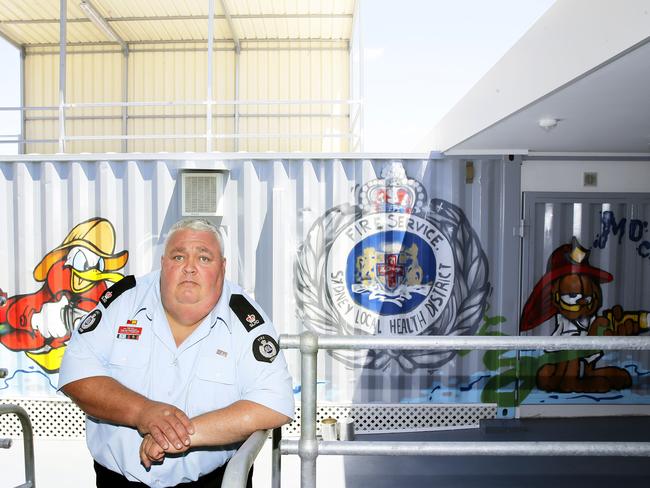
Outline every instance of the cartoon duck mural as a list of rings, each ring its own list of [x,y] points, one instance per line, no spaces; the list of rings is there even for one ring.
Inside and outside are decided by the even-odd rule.
[[[554,317],[555,327],[552,336],[609,336],[613,335],[624,336],[636,335],[648,329],[648,311],[624,312],[621,306],[617,305],[599,314],[603,302],[601,284],[612,282],[613,275],[588,263],[590,251],[579,244],[574,236],[571,244],[564,244],[553,251],[547,262],[547,271],[536,284],[523,309],[520,325],[520,331],[529,331]],[[628,388],[632,385],[631,376],[626,369],[615,366],[597,366],[598,361],[604,356],[603,351],[546,351],[555,355],[557,359],[540,366],[536,373],[536,381],[538,389],[550,392],[576,392],[601,393]]]
[[[128,259],[128,251],[115,252],[115,231],[113,225],[106,219],[95,217],[78,224],[70,231],[61,244],[49,252],[33,270],[33,278],[44,285],[34,293],[9,297],[0,290],[0,343],[12,351],[23,351],[47,373],[58,372],[66,345],[72,333],[83,316],[95,307],[100,297],[107,288],[106,281],[116,282],[123,278],[122,274],[115,272],[125,266]]]

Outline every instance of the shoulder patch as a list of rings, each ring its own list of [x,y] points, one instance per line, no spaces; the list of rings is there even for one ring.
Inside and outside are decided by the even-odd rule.
[[[256,361],[272,363],[277,356],[279,351],[279,347],[277,342],[270,335],[262,334],[254,339],[252,347],[252,351]]]
[[[238,294],[232,294],[229,303],[230,307],[246,329],[249,332],[265,322],[261,315],[247,299],[244,295]]]
[[[98,309],[96,309],[91,312],[84,318],[79,326],[79,333],[81,334],[92,331],[96,328],[99,323],[101,319],[102,315],[101,311]]]
[[[110,287],[100,296],[100,301],[106,309],[119,295],[121,295],[125,291],[135,287],[136,283],[136,278],[132,275],[128,275],[119,281],[115,283]]]

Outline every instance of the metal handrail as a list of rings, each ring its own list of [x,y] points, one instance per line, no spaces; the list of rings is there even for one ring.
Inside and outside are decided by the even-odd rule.
[[[359,335],[341,336],[317,336],[313,334],[317,343],[318,349],[337,349],[358,350],[367,349],[384,350],[388,349],[401,350],[532,350],[540,349],[573,350],[650,350],[650,337],[636,336],[609,336],[605,337],[587,336],[578,337],[572,336],[546,336],[542,337],[532,336],[427,336],[405,337],[364,336]],[[281,335],[281,347],[287,349],[302,349],[303,339],[308,332],[300,335]]]
[[[124,111],[130,107],[205,107],[208,111],[215,106],[234,107],[235,113],[228,116],[235,117],[242,116],[237,111],[238,107],[255,106],[308,106],[312,105],[349,106],[351,112],[353,107],[358,107],[357,115],[363,110],[363,100],[351,99],[312,99],[300,100],[282,99],[280,100],[202,100],[156,101],[104,102],[73,102],[63,103],[57,106],[0,106],[0,112],[19,112],[24,116],[31,111],[46,111],[59,112],[59,114],[45,119],[65,123],[68,118],[65,112],[88,108],[120,108]],[[335,139],[348,139],[351,143],[355,138],[360,140],[360,135],[355,132],[354,124],[350,124],[345,131],[330,133],[244,133],[238,132],[213,134],[210,130],[206,133],[171,134],[134,134],[68,135],[61,131],[58,139],[27,139],[22,135],[6,134],[0,135],[0,144],[19,144],[58,143],[63,148],[66,142],[87,141],[120,141],[124,142],[146,140],[181,140],[204,139],[208,148],[213,140],[232,140],[237,141],[245,139],[304,139],[308,138]],[[279,117],[276,113],[256,113],[251,116],[263,118]],[[282,114],[282,117],[303,117],[310,114]],[[127,120],[132,118],[127,112],[114,117]],[[150,117],[137,116],[139,118],[156,118],[165,114],[157,114]],[[204,117],[204,113],[190,115]],[[100,119],[106,117],[102,115],[95,118]],[[336,116],[332,114],[323,117]],[[92,115],[87,120],[93,120]],[[342,114],[338,116],[350,116]]]
[[[254,461],[270,434],[270,430],[259,430],[250,435],[247,440],[243,443],[229,461],[221,484],[222,488],[245,488],[247,483],[249,473]]]
[[[476,442],[455,442],[451,441],[423,442],[402,441],[389,443],[370,441],[321,441],[318,446],[318,455],[380,455],[441,456],[594,456],[650,456],[650,442],[574,442],[546,441],[542,442],[528,441]],[[299,454],[299,441],[286,440],[282,441],[284,454]]]
[[[362,100],[324,99],[318,99],[296,100],[289,99],[267,100],[213,100],[212,101],[202,100],[164,101],[153,101],[111,102],[71,102],[62,104],[62,108],[86,108],[109,107],[144,107],[148,106],[157,107],[182,106],[194,106],[213,105],[217,106],[244,105],[309,105],[320,104],[343,105],[362,105]],[[58,106],[1,106],[0,111],[41,111],[48,110],[55,111],[61,108]]]
[[[283,440],[279,442],[279,454],[299,454],[301,461],[301,488],[316,488],[316,460],[319,455],[421,455],[454,456],[462,455],[515,456],[548,456],[555,455],[578,456],[650,456],[650,443],[634,442],[472,442],[415,442],[319,441],[316,437],[316,390],[317,356],[319,349],[463,350],[525,350],[540,349],[575,350],[650,350],[650,337],[544,337],[522,336],[429,336],[421,337],[343,336],[320,336],[308,331],[298,335],[280,335],[280,347],[284,349],[299,349],[301,354],[301,435],[299,441]],[[273,463],[273,476],[278,480],[280,467],[274,450]]]
[[[20,485],[16,488],[35,488],[34,446],[33,441],[33,433],[30,419],[28,414],[22,407],[11,404],[0,405],[0,415],[12,413],[18,416],[22,426],[24,446],[25,472],[26,483]]]

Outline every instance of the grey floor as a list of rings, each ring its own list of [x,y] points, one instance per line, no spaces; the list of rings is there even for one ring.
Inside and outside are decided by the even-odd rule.
[[[416,456],[347,456],[345,462],[346,488],[389,488],[398,487],[411,488],[520,487],[571,488],[588,487],[627,488],[650,487],[650,457],[504,457],[496,456],[448,457]],[[483,422],[480,429],[474,429],[404,434],[357,434],[357,440],[430,441],[582,441],[619,442],[650,442],[650,417],[608,417],[606,418],[495,420]]]

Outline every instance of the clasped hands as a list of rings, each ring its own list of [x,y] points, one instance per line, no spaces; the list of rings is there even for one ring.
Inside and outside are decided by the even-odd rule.
[[[147,470],[155,462],[161,462],[166,454],[175,454],[187,451],[191,445],[191,437],[195,432],[192,422],[183,411],[172,405],[151,401],[142,411],[137,420],[136,426],[143,438],[139,451],[140,458],[143,465]]]

